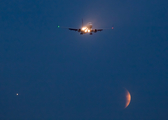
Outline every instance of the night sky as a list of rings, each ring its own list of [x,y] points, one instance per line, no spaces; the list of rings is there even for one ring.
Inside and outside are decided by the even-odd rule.
[[[76,0],[1,0],[0,5],[0,120],[164,120],[168,119],[168,32],[168,0],[162,0],[86,0],[84,1]],[[85,24],[92,22],[94,28],[110,28],[114,26],[113,30],[105,30],[96,33],[81,35],[77,32],[66,29],[57,28],[58,25],[64,27],[81,28],[83,18]],[[127,89],[130,93],[132,98],[129,106],[124,110],[125,100],[125,92]]]

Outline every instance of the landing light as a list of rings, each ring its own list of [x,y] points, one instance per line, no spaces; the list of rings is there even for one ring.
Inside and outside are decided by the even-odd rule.
[[[83,27],[82,30],[84,31],[86,28],[87,27]]]

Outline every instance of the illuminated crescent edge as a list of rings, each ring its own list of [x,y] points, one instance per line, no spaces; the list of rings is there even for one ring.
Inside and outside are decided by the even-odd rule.
[[[127,105],[129,105],[131,100],[131,96],[128,90],[127,89],[126,99],[126,103],[125,108],[129,106]]]

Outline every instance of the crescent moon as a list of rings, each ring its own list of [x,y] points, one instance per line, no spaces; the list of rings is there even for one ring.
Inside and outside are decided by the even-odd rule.
[[[131,101],[131,96],[128,90],[126,90],[126,103],[125,108],[127,108]]]

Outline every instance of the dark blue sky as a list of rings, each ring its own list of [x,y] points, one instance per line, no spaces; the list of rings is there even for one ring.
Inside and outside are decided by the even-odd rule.
[[[25,1],[19,0],[0,1],[0,97],[0,119],[3,120],[149,120],[168,119],[167,115],[168,101],[168,71],[168,6],[167,0],[143,0],[139,1],[131,0],[108,0],[104,1],[100,0],[88,0],[84,1],[74,0],[48,0],[50,1],[34,0]],[[58,29],[57,25],[77,28],[81,27],[81,20],[83,18],[85,23],[92,22],[94,28],[110,27],[114,24],[114,30],[105,30],[92,35],[81,35],[77,32],[70,31],[67,29]],[[131,93],[132,99],[128,108],[124,109],[124,87]],[[15,93],[19,93],[18,97]]]

